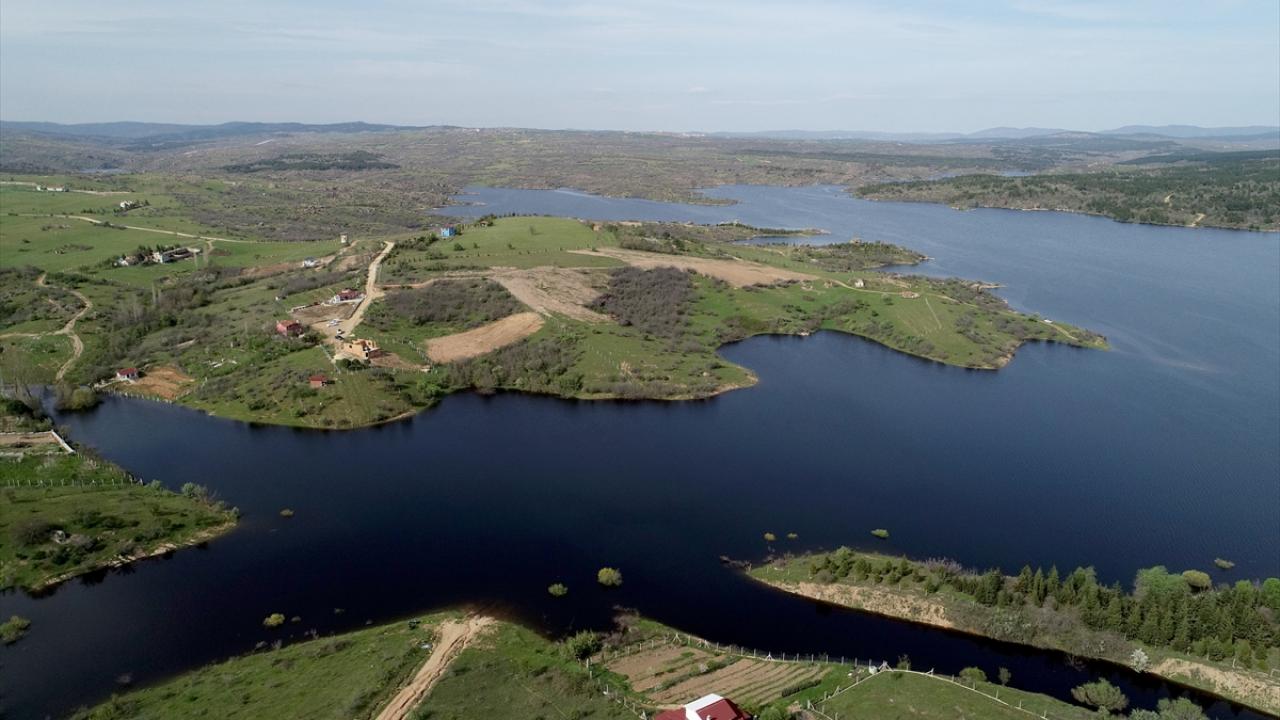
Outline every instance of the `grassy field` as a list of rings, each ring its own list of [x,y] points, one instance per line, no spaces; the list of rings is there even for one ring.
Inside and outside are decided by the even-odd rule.
[[[628,720],[637,716],[601,694],[582,667],[568,658],[562,649],[524,628],[503,622],[455,659],[447,673],[410,717],[414,720],[470,720],[475,717],[496,720],[521,720],[565,718]]]
[[[977,683],[982,692],[993,695],[998,691],[1000,699],[1007,701],[1008,705],[947,681],[914,674],[888,671],[866,680],[821,705],[822,712],[833,717],[838,713],[840,718],[875,718],[879,720],[1027,720],[1032,717],[1046,717],[1052,720],[1085,720],[1098,717],[1097,713],[1049,697],[984,683]],[[1030,713],[1017,709],[1019,702]]]
[[[74,715],[77,720],[179,720],[199,718],[302,720],[348,720],[374,717],[396,689],[427,658],[429,651],[421,646],[434,640],[434,626],[447,615],[432,615],[416,628],[401,623],[366,629],[339,636],[322,638],[226,660],[153,687],[131,692]]]
[[[177,494],[156,486],[140,486],[118,468],[104,461],[82,455],[30,455],[22,459],[0,458],[0,563],[0,589],[11,587],[36,588],[130,558],[154,554],[157,550],[208,539],[233,525],[236,514],[199,493]],[[54,536],[56,531],[64,533],[57,542]]]

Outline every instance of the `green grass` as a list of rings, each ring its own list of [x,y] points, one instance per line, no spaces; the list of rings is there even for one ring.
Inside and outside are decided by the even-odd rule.
[[[69,577],[102,567],[122,555],[141,555],[167,543],[182,544],[234,521],[234,514],[209,501],[180,495],[159,487],[138,485],[118,468],[106,462],[79,454],[34,456],[0,459],[0,587],[38,588],[56,577]],[[62,544],[53,541],[53,530],[63,530],[73,541]],[[44,483],[45,487],[31,487],[32,482]]]
[[[446,616],[436,615],[414,630],[404,622],[289,645],[277,650],[251,654],[212,665],[158,685],[119,696],[74,716],[78,720],[179,720],[216,717],[228,720],[270,718],[277,720],[348,720],[373,717],[430,653],[421,644],[433,641],[435,625]]]
[[[874,718],[881,720],[1027,720],[1045,713],[1053,720],[1085,720],[1098,717],[1094,712],[1041,695],[999,687],[1000,699],[1009,701],[1012,707],[947,681],[890,671],[864,681],[852,689],[844,692],[822,705],[822,711],[833,718],[837,712],[843,718]],[[994,695],[997,687],[988,683],[979,683],[980,689]],[[1035,715],[1031,715],[1016,709],[1019,701]]]
[[[574,219],[547,217],[512,217],[497,219],[491,227],[468,226],[462,236],[440,240],[426,248],[398,247],[383,265],[381,281],[388,284],[419,282],[438,272],[450,270],[498,267],[528,268],[542,266],[575,267],[613,267],[621,265],[620,261],[609,258],[577,254],[570,251],[617,244],[612,234],[604,231],[595,232],[590,225]]]
[[[20,378],[25,382],[33,384],[47,384],[53,381],[57,371],[72,355],[71,341],[66,336],[47,335],[33,338],[23,337],[0,338],[0,367],[10,381]]]
[[[409,716],[414,720],[470,720],[477,717],[492,720],[523,720],[564,718],[629,720],[637,717],[602,694],[579,665],[565,656],[559,648],[523,627],[502,623],[488,636],[461,653],[421,706]]]

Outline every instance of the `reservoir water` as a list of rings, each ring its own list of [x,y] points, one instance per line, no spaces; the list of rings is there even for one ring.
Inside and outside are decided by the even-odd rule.
[[[459,604],[482,606],[555,634],[577,627],[606,627],[618,607],[631,608],[696,635],[776,652],[808,652],[891,660],[907,653],[917,668],[1010,667],[1016,686],[1068,698],[1070,687],[1102,674],[1114,679],[1141,708],[1178,689],[1114,668],[841,610],[760,587],[719,562],[851,544],[924,557],[949,556],[971,567],[1093,564],[1104,579],[1128,582],[1139,567],[1211,568],[1214,556],[1237,562],[1221,581],[1280,574],[1280,235],[1126,225],[1091,217],[864,202],[833,188],[728,187],[710,193],[736,205],[695,206],[600,198],[572,192],[475,189],[457,214],[538,213],[605,219],[737,220],[765,227],[822,227],[817,243],[860,238],[901,243],[934,258],[913,271],[995,281],[1014,306],[1108,334],[1111,352],[1028,345],[1000,372],[967,371],[913,359],[857,338],[824,332],[808,338],[756,338],[723,349],[724,356],[757,372],[759,386],[696,403],[585,403],[510,394],[452,396],[432,411],[390,426],[350,432],[313,432],[245,425],[162,404],[112,398],[93,413],[61,417],[73,436],[150,481],[202,483],[245,512],[241,527],[207,547],[66,584],[45,598],[0,594],[0,614],[31,617],[31,635],[0,652],[0,707],[8,718],[37,718],[105,697],[123,672],[147,683],[277,638],[260,621],[272,611],[303,618],[286,636],[334,632]],[[593,573],[604,564],[621,568],[626,582],[614,591],[596,586]],[[1258,717],[1219,701],[1210,710],[1216,718]],[[544,588],[557,580],[570,586],[568,598],[552,599]],[[764,531],[800,536],[767,546]],[[881,544],[867,532],[890,527],[893,540]]]

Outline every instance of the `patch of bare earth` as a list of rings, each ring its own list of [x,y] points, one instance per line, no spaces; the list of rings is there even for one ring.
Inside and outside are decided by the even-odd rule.
[[[433,362],[448,363],[483,355],[526,338],[539,330],[544,324],[544,318],[536,312],[522,312],[465,332],[428,340],[426,346],[428,356]]]
[[[168,400],[174,400],[184,395],[191,390],[195,383],[195,379],[172,366],[159,366],[147,370],[144,375],[129,385],[128,391],[153,396]]]
[[[1280,714],[1280,682],[1263,676],[1241,671],[1235,672],[1185,659],[1167,658],[1151,667],[1150,673],[1176,680],[1181,676],[1196,681],[1197,685],[1210,687],[1216,694],[1239,701],[1274,714]]]
[[[445,621],[440,624],[437,639],[431,655],[409,683],[399,691],[378,715],[376,720],[404,720],[422,701],[443,676],[454,659],[494,621],[487,617],[471,617],[463,621]]]
[[[668,255],[616,248],[605,248],[593,251],[583,250],[571,251],[581,254],[610,257],[644,269],[663,267],[673,267],[684,270],[691,270],[700,274],[722,280],[736,287],[743,287],[755,285],[769,285],[785,281],[816,280],[815,276],[743,260],[718,259]]]
[[[680,645],[664,645],[645,650],[610,661],[607,665],[609,670],[627,677],[634,689],[643,692],[655,687],[668,678],[677,676],[679,669],[690,666],[695,663],[710,661],[714,657],[703,651]]]
[[[865,611],[943,628],[956,628],[955,624],[949,619],[945,606],[925,599],[891,592],[880,589],[841,584],[797,583],[774,582],[766,579],[766,583],[791,593]]]
[[[589,271],[550,267],[540,267],[530,269],[503,271],[490,276],[517,299],[540,314],[547,315],[554,313],[585,322],[603,322],[608,320],[607,316],[587,308],[599,295],[599,291],[592,285]]]

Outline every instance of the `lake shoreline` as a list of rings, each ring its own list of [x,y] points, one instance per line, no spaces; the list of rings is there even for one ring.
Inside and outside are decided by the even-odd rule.
[[[948,604],[936,596],[922,598],[873,586],[857,585],[837,581],[829,583],[801,582],[769,578],[762,573],[769,569],[780,569],[779,561],[775,561],[743,572],[747,578],[785,593],[858,611],[991,640],[1064,653],[1106,663],[1131,671],[1137,671],[1265,713],[1280,713],[1280,697],[1275,694],[1278,688],[1275,683],[1201,661],[1191,656],[1162,649],[1151,650],[1160,653],[1160,659],[1143,670],[1137,670],[1113,655],[1083,652],[1037,638],[1027,643],[999,637],[966,623],[952,620]],[[807,560],[802,556],[781,561],[787,563]]]

